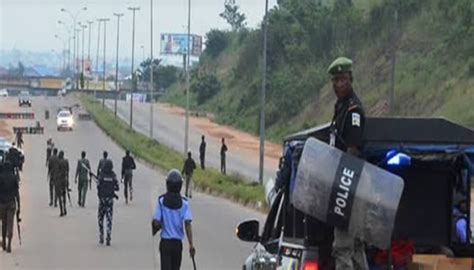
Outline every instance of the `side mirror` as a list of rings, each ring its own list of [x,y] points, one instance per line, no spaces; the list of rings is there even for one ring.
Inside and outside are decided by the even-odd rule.
[[[243,241],[250,242],[257,242],[260,240],[259,233],[259,221],[255,220],[249,220],[243,222],[239,224],[236,230],[236,234],[239,239]]]

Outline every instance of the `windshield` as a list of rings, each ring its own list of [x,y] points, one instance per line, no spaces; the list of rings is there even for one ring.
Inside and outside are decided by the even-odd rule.
[[[60,112],[58,115],[58,117],[69,117],[72,115],[68,112]]]

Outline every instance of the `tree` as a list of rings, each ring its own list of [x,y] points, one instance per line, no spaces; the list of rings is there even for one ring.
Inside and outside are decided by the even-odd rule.
[[[206,40],[205,44],[206,46],[205,53],[215,58],[216,57],[227,47],[228,43],[228,39],[226,33],[222,31],[215,29],[210,30],[206,35]]]
[[[200,77],[196,77],[192,82],[190,90],[193,92],[197,93],[197,101],[198,105],[201,105],[220,91],[221,87],[220,83],[215,75],[211,74],[209,75],[205,75]]]
[[[236,2],[232,0],[230,1],[226,1],[225,5],[224,6],[224,12],[220,13],[219,16],[226,20],[228,22],[232,29],[232,31],[237,31],[243,28],[246,24],[245,19],[246,21],[246,17],[244,13],[239,12],[239,6],[234,3]]]
[[[20,62],[18,62],[18,75],[19,77],[23,77],[24,75],[24,73],[25,69],[23,64],[20,60]]]
[[[178,68],[171,66],[160,66],[161,59],[153,59],[153,81],[155,89],[165,89],[167,88],[177,81],[178,77]],[[152,60],[148,59],[141,63],[138,71],[137,72],[137,79],[141,81],[150,82],[150,71]]]
[[[81,89],[84,89],[84,81],[85,83],[84,73],[81,72],[80,77],[80,85]]]

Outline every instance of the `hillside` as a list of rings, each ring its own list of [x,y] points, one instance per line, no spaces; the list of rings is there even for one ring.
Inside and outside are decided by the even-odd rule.
[[[279,6],[270,11],[268,35],[269,44],[268,65],[268,84],[266,108],[266,130],[270,139],[278,141],[286,134],[330,120],[335,100],[326,70],[331,61],[337,56],[344,55],[354,59],[354,88],[362,100],[369,115],[440,116],[474,128],[474,2],[470,0],[404,0],[399,2],[392,0],[335,0],[326,5],[314,0],[281,0]],[[259,101],[261,84],[262,40],[262,29],[242,29],[230,32],[215,30],[208,33],[208,46],[192,76],[192,86],[191,105],[193,110],[210,112],[215,116],[215,120],[257,134],[258,130]],[[173,85],[163,97],[164,101],[184,106],[183,85],[178,83]],[[395,81],[393,110],[389,109],[389,95],[393,52],[395,52]]]

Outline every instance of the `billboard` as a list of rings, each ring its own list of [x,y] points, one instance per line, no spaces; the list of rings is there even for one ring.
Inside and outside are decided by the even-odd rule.
[[[187,45],[188,38],[187,34],[167,33],[161,34],[160,43],[160,54],[175,55],[182,55],[187,53],[188,43]],[[197,35],[191,34],[190,38],[191,46],[191,56],[199,56],[202,52],[202,37]]]

